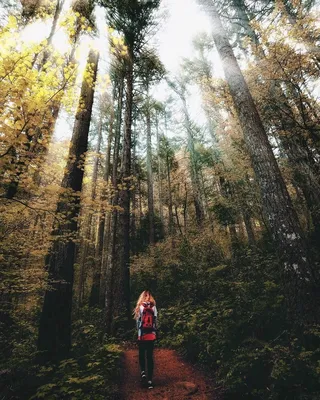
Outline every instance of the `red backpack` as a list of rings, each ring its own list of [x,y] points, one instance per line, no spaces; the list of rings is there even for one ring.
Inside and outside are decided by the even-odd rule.
[[[142,322],[141,327],[143,332],[150,332],[153,330],[154,320],[154,315],[153,304],[151,303],[143,303]]]

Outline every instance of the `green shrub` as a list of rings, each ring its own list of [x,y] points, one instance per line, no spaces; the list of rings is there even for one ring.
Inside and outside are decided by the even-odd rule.
[[[230,260],[223,258],[217,244],[204,237],[183,238],[171,252],[166,248],[167,244],[163,244],[152,250],[148,257],[144,256],[141,263],[148,266],[149,270],[143,275],[144,283],[148,288],[148,277],[152,279],[154,293],[158,303],[161,334],[161,345],[175,348],[185,357],[193,362],[201,364],[214,375],[217,385],[222,388],[224,399],[300,400],[314,400],[320,398],[320,327],[315,326],[305,331],[297,330],[287,318],[285,300],[282,291],[280,269],[277,259],[268,246],[260,246],[266,250],[251,249],[242,245],[237,249],[237,256]],[[133,287],[138,288],[141,283],[141,275],[132,274]],[[135,265],[141,260],[137,259]]]
[[[13,355],[1,375],[1,399],[50,399],[113,400],[118,399],[118,384],[119,380],[121,351],[114,338],[107,337],[103,332],[103,312],[99,309],[85,307],[78,312],[78,316],[73,325],[73,342],[70,358],[62,361],[57,365],[50,363],[44,366],[35,365],[36,351],[35,344],[36,334],[29,326],[22,327],[30,333],[28,338],[25,333],[25,340],[14,346]]]
[[[52,368],[42,367],[37,375],[42,378],[47,378],[48,382],[40,386],[37,390],[35,395],[29,399],[74,399],[93,400],[116,399],[118,395],[118,388],[116,383],[119,379],[119,361],[121,352],[118,346],[113,344],[106,344],[101,346],[92,353],[88,353],[79,358],[72,358],[64,360],[56,367]]]

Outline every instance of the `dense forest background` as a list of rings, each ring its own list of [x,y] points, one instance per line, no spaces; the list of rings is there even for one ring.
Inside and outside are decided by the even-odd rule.
[[[160,346],[176,348],[182,355],[206,369],[213,376],[223,399],[320,399],[320,327],[319,323],[320,203],[320,40],[319,3],[312,0],[206,0],[174,2],[182,11],[176,33],[188,22],[183,20],[185,7],[195,7],[194,25],[199,17],[209,24],[193,38],[190,57],[180,58],[177,68],[169,69],[159,55],[159,36],[170,16],[172,2],[156,0],[2,0],[0,7],[0,323],[0,371],[1,399],[116,399],[122,343],[136,338],[132,310],[140,291],[150,288],[157,301],[160,318]]]

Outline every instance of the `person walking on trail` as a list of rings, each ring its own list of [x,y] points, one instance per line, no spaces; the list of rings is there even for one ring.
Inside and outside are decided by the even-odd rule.
[[[138,334],[139,358],[139,362],[141,374],[141,380],[142,384],[150,389],[154,388],[152,383],[153,376],[154,364],[153,355],[154,343],[157,338],[157,312],[155,300],[149,291],[145,290],[141,294],[138,299],[134,312],[134,318],[136,319]],[[146,359],[147,361],[147,371],[146,368]]]

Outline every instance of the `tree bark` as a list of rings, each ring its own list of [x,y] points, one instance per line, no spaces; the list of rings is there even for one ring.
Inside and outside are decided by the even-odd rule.
[[[94,87],[89,85],[85,79],[82,84],[80,103],[84,102],[85,108],[78,108],[75,121],[67,166],[61,186],[65,190],[61,193],[57,207],[57,214],[63,213],[64,219],[60,225],[53,230],[53,242],[51,250],[47,257],[47,262],[49,275],[48,280],[50,288],[46,290],[40,321],[38,341],[38,349],[42,360],[58,360],[68,356],[71,346],[71,323],[72,293],[74,273],[75,244],[74,240],[78,225],[77,220],[80,207],[80,196],[84,174],[83,165],[88,146],[88,138],[94,95]],[[93,83],[96,79],[98,63],[98,54],[91,50],[88,57],[87,68],[92,68]]]
[[[132,203],[131,228],[131,238],[134,239],[130,242],[132,243],[131,250],[132,254],[136,254],[136,247],[137,225],[136,221],[137,207],[137,201],[136,197],[137,193],[137,181],[135,181],[134,189],[132,190],[131,199]],[[137,147],[137,142],[136,125],[134,122],[133,136],[133,140],[132,163],[132,175],[136,180],[137,178],[137,157],[136,153]]]
[[[294,174],[294,178],[296,182],[301,188],[305,197],[312,218],[315,234],[318,239],[320,236],[320,192],[319,169],[315,162],[312,154],[310,154],[307,141],[304,137],[304,132],[297,131],[297,127],[295,121],[295,114],[284,91],[278,82],[275,82],[271,91],[271,97],[272,111],[271,120],[279,131],[285,131],[285,133],[279,136],[280,141],[283,148],[288,157],[289,162]],[[255,32],[251,27],[245,4],[243,0],[233,0],[233,3],[244,26],[246,33],[254,42],[258,46],[259,40]],[[297,101],[298,94],[296,89],[294,88],[293,100],[297,103],[297,109],[302,115],[304,111],[303,106],[303,102]],[[258,57],[259,58],[264,58],[265,54],[259,45]],[[292,10],[286,2],[285,6],[289,15]],[[277,106],[280,100],[281,106]]]
[[[147,176],[148,198],[148,208],[149,230],[149,243],[154,245],[155,241],[154,215],[154,204],[153,181],[152,161],[151,134],[151,117],[150,112],[149,91],[147,87],[147,103],[146,116],[147,138]]]
[[[111,277],[113,266],[115,259],[112,255],[113,243],[115,236],[113,233],[117,226],[117,211],[114,210],[106,216],[101,234],[103,243],[102,247],[101,264],[101,273],[99,302],[101,306],[105,308],[107,325],[107,329],[109,329],[112,318],[112,309],[113,293],[112,295],[113,286]],[[116,123],[113,154],[112,173],[112,187],[113,191],[112,196],[112,206],[118,206],[118,169],[121,135],[124,83],[124,78],[120,77],[118,84]]]
[[[188,137],[188,148],[190,156],[190,172],[192,188],[195,210],[196,219],[198,226],[202,225],[204,218],[204,213],[202,201],[202,197],[200,185],[199,172],[199,167],[196,158],[194,142],[194,135],[192,131],[192,126],[188,110],[185,95],[183,87],[179,93],[183,106],[183,110],[185,125],[187,131]]]
[[[13,148],[12,155],[13,155],[11,164],[15,164],[17,167],[15,176],[9,184],[6,193],[6,198],[12,199],[16,196],[22,176],[28,172],[28,168],[31,161],[34,163],[35,158],[37,155],[37,169],[33,178],[38,185],[41,185],[40,168],[48,151],[47,145],[40,144],[38,139],[46,139],[46,142],[49,142],[53,134],[55,126],[61,106],[61,98],[55,98],[48,104],[48,110],[43,117],[42,125],[38,126],[31,125],[27,127],[26,132],[27,141],[20,150]],[[56,34],[57,25],[62,9],[65,0],[58,0],[56,6],[52,26],[47,41],[47,47],[51,45],[55,32]],[[41,60],[37,66],[38,72],[45,68],[45,64],[49,58],[50,52],[46,49]],[[36,53],[32,63],[32,68],[33,68],[38,59],[39,53]],[[74,58],[69,58],[66,65],[69,65],[71,61],[75,62]],[[35,134],[30,136],[31,127],[35,130]],[[71,53],[75,51],[76,44],[73,45]],[[16,153],[20,153],[18,157]],[[43,134],[44,130],[47,133]]]
[[[254,232],[251,221],[250,214],[247,209],[244,209],[242,213],[245,226],[247,234],[248,240],[248,242],[250,246],[254,246],[255,244],[255,237]]]
[[[106,215],[104,204],[107,199],[108,184],[110,176],[110,170],[111,148],[113,137],[113,132],[114,114],[112,109],[110,115],[109,131],[106,152],[106,157],[103,176],[103,180],[106,187],[103,188],[101,195],[101,201],[102,205],[101,207],[97,225],[97,231],[95,248],[94,263],[93,267],[94,271],[92,284],[89,301],[90,306],[98,306],[100,302],[100,291],[102,272],[102,266],[103,264],[102,259],[104,231]],[[101,307],[103,307],[103,303],[102,301]]]
[[[84,225],[84,229],[82,241],[80,248],[80,275],[78,292],[79,306],[81,306],[84,298],[85,286],[86,275],[86,271],[90,265],[91,268],[93,263],[92,261],[88,264],[88,256],[93,255],[94,251],[92,244],[93,235],[91,234],[92,228],[92,224],[93,218],[91,213],[85,218]],[[102,137],[102,115],[100,115],[98,129],[98,137],[95,152],[93,170],[92,174],[92,178],[91,201],[94,201],[96,198],[97,185],[98,171],[99,159]]]
[[[129,53],[126,77],[126,96],[125,121],[123,143],[123,152],[121,174],[121,188],[119,191],[118,205],[123,211],[116,211],[118,222],[114,244],[115,249],[112,255],[113,260],[112,281],[113,285],[112,296],[113,303],[111,307],[113,320],[112,333],[115,334],[123,323],[127,323],[130,318],[130,224],[130,202],[131,180],[131,146],[132,124],[133,88],[133,51],[129,49]]]
[[[183,235],[183,234],[181,226],[179,219],[178,209],[176,205],[175,206],[175,213],[177,224],[177,226],[181,235],[182,237]]]
[[[64,3],[65,0],[57,0],[57,2],[53,19],[53,21],[50,33],[47,39],[47,45],[50,46],[51,46],[54,35],[56,31],[58,22]],[[46,50],[43,55],[43,58],[41,64],[44,65],[47,61],[49,57],[50,54],[48,50]]]
[[[163,194],[162,195],[163,190],[162,185],[162,166],[160,154],[160,143],[159,124],[158,115],[156,115],[156,128],[157,148],[157,154],[158,174],[158,187],[159,207],[159,213],[160,219],[163,225],[163,202],[162,198]]]
[[[242,129],[255,174],[261,190],[263,208],[268,220],[273,238],[280,254],[287,300],[291,316],[298,324],[305,319],[306,313],[310,314],[310,293],[315,283],[315,274],[310,263],[303,233],[278,166],[270,144],[253,100],[228,40],[213,2],[209,0],[201,0],[201,4],[205,5],[212,20],[214,41],[221,59],[227,82]]]

